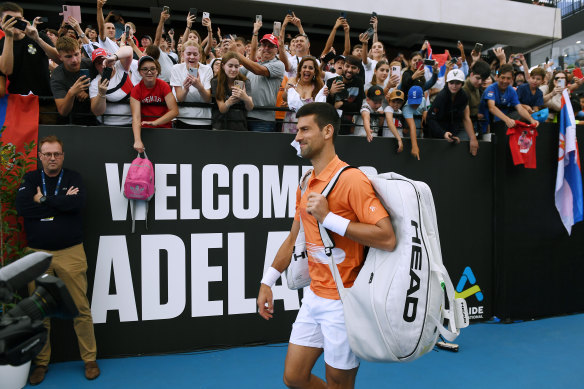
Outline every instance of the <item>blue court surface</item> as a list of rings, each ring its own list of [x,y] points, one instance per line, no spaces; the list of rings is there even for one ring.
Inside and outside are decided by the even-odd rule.
[[[385,364],[362,362],[357,378],[357,388],[518,388],[584,388],[584,314],[579,314],[511,324],[497,324],[477,323],[465,329],[456,341],[460,346],[460,352],[434,351],[411,363],[401,364]],[[84,379],[82,362],[69,362],[52,364],[43,383],[38,387],[45,388],[269,388],[284,388],[282,376],[287,344],[272,345],[180,354],[109,359],[98,360],[103,374],[94,381]],[[320,377],[324,377],[324,363],[321,356],[313,372]]]

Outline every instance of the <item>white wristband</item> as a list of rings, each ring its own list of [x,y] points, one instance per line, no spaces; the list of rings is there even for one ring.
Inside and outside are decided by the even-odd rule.
[[[331,212],[329,212],[325,218],[322,223],[323,227],[336,233],[341,236],[344,236],[348,227],[350,220],[342,217]]]
[[[266,272],[265,272],[261,281],[261,283],[265,284],[271,288],[279,278],[280,278],[281,274],[279,271],[272,267],[269,267]]]

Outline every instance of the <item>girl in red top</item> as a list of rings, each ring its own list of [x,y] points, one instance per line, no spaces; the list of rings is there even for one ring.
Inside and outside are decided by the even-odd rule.
[[[178,114],[178,108],[176,100],[169,85],[165,82],[157,78],[160,73],[160,64],[150,56],[144,56],[139,59],[138,68],[142,79],[140,83],[134,87],[131,93],[130,102],[132,117],[132,125],[134,137],[134,149],[139,153],[143,152],[145,148],[141,138],[141,131],[142,127],[157,128],[172,128],[171,122]],[[167,106],[157,105],[151,105],[148,103],[160,103],[165,102]]]

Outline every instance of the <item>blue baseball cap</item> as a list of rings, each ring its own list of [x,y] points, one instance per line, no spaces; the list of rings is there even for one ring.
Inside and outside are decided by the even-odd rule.
[[[421,87],[419,86],[414,86],[409,89],[407,102],[409,105],[416,104],[421,104],[423,97],[423,91]]]

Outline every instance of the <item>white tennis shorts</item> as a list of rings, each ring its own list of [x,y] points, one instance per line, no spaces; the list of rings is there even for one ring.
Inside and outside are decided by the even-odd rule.
[[[309,287],[304,289],[304,295],[301,308],[291,331],[290,342],[297,345],[324,349],[324,357],[325,363],[334,368],[344,370],[349,370],[359,366],[359,358],[351,351],[345,325],[344,314],[341,300],[326,299],[316,296]]]

